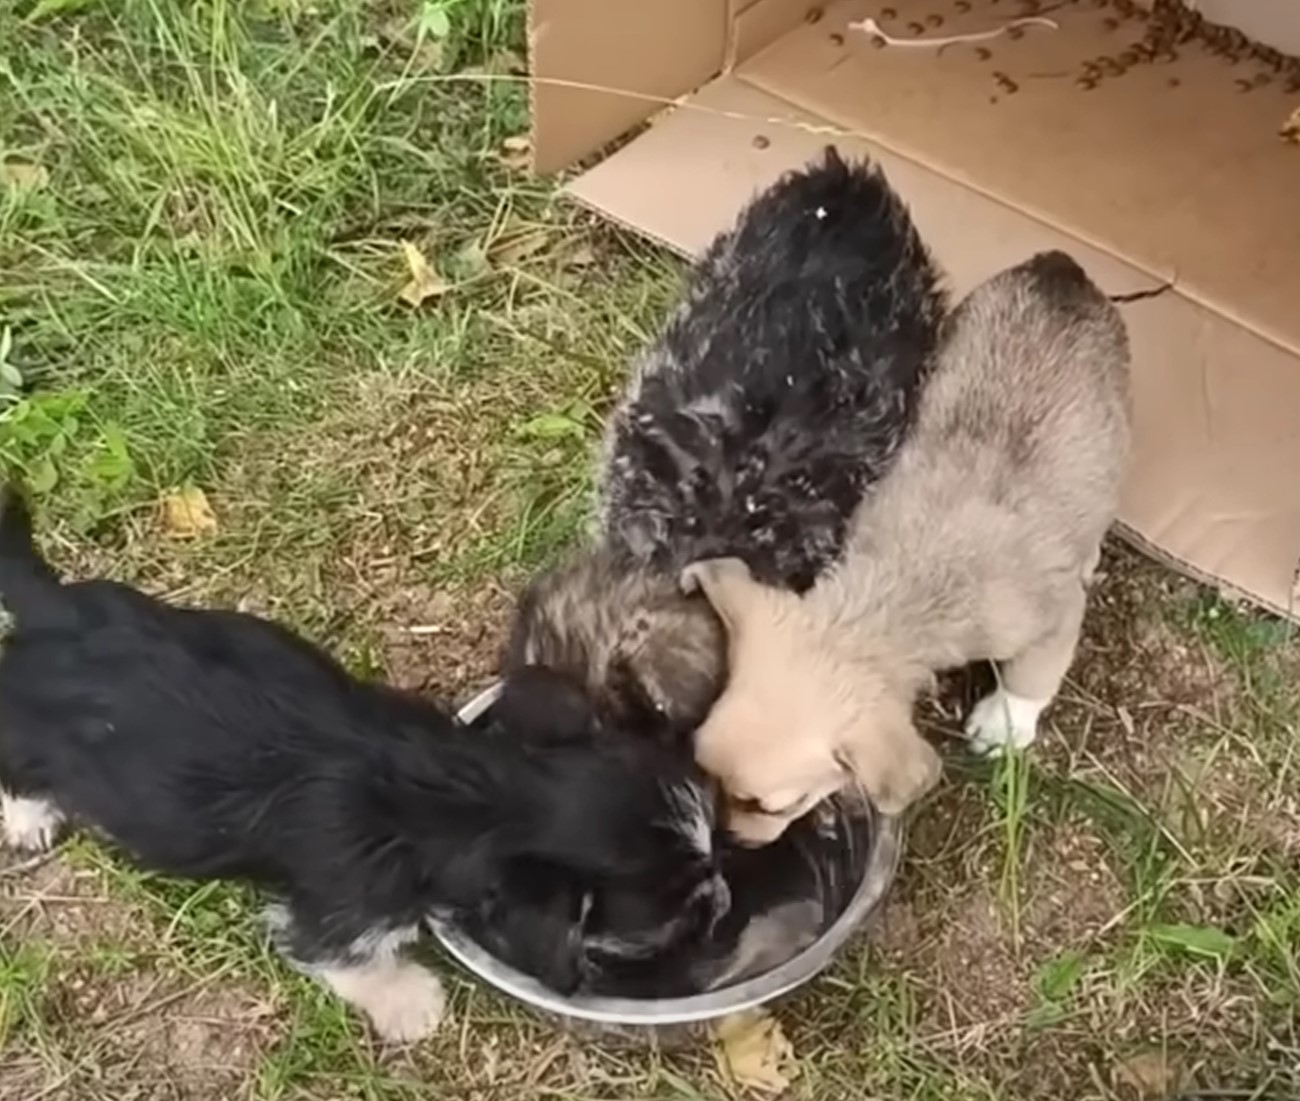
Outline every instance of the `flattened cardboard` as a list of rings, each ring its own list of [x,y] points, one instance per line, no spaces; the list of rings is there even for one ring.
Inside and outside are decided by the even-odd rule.
[[[1168,66],[1141,66],[1086,92],[1072,83],[1078,62],[1140,37],[1140,26],[1118,36],[1101,21],[1115,13],[1075,5],[1051,11],[1062,27],[979,43],[992,55],[983,60],[973,46],[878,48],[848,24],[885,6],[864,0],[831,4],[814,23],[801,18],[766,47],[744,53],[742,23],[767,2],[790,12],[787,0],[757,0],[736,13],[730,51],[736,65],[570,185],[579,200],[688,254],[700,251],[754,192],[829,143],[879,159],[960,292],[1040,248],[1062,248],[1076,256],[1110,294],[1127,294],[1173,280],[1177,289],[1123,307],[1134,346],[1136,453],[1121,512],[1121,528],[1138,544],[1186,571],[1295,618],[1300,534],[1300,150],[1279,141],[1276,128],[1300,97],[1239,91],[1243,71],[1193,49]],[[973,0],[970,15],[947,13],[940,34],[988,28],[1008,18],[987,0]],[[894,0],[896,33],[934,6]],[[993,71],[1005,74],[1016,90],[999,87]]]

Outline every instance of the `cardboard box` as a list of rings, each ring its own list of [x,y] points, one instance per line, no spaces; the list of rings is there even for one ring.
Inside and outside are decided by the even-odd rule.
[[[701,249],[755,191],[829,144],[879,159],[961,294],[995,271],[1044,248],[1065,248],[1113,295],[1172,288],[1125,305],[1135,363],[1136,451],[1120,517],[1124,533],[1178,568],[1294,618],[1300,608],[1300,146],[1283,141],[1278,130],[1300,102],[1300,83],[1287,58],[1244,56],[1236,36],[1177,43],[1135,63],[1130,52],[1153,24],[1146,10],[1121,0],[837,0],[533,0],[530,16],[535,167],[551,173],[594,155],[650,120],[647,128],[567,184],[577,200],[688,255]],[[1206,17],[1231,17],[1269,45],[1300,50],[1300,4],[1293,0],[1200,0]],[[851,25],[868,17],[903,41],[992,30],[1037,10],[1056,27],[1028,22],[999,37],[944,47],[885,44]]]

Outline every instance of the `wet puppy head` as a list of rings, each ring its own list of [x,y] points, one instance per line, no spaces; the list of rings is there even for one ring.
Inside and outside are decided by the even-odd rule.
[[[891,677],[888,657],[855,649],[861,640],[837,637],[838,628],[812,614],[806,601],[790,592],[758,584],[740,559],[718,559],[694,563],[681,576],[682,587],[704,592],[727,631],[729,676],[726,689],[695,735],[696,763],[720,780],[728,797],[727,828],[747,844],[767,844],[821,799],[848,785],[860,786],[882,813],[897,814],[927,791],[938,778],[939,760],[911,722],[911,688]]]
[[[598,721],[583,690],[550,668],[526,666],[511,672],[489,715],[490,729],[526,754],[531,763],[517,797],[526,804],[522,830],[512,834],[495,886],[477,908],[470,929],[494,954],[561,991],[575,989],[606,968],[652,960],[685,941],[704,934],[727,912],[729,897],[716,848],[717,789],[683,752]]]
[[[656,738],[667,744],[683,742],[706,714],[721,690],[725,672],[725,640],[717,618],[705,599],[683,593],[672,575],[620,560],[604,550],[587,551],[533,580],[520,598],[506,657],[507,671],[530,665],[548,667],[564,674],[587,692],[601,722]]]
[[[614,826],[602,839],[592,835],[588,843],[603,846],[602,858],[577,865],[565,856],[566,846],[547,845],[548,855],[520,857],[506,865],[496,887],[469,918],[466,929],[494,955],[564,994],[585,990],[612,990],[642,980],[662,963],[704,941],[729,910],[732,901],[714,845],[714,814],[711,796],[704,786],[676,784],[662,788],[661,818],[647,818],[640,823],[596,821],[605,815],[583,816],[591,830]],[[636,793],[624,792],[630,806]]]

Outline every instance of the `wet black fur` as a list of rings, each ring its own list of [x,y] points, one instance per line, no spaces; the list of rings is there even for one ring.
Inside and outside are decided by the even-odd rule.
[[[831,147],[818,165],[788,175],[745,208],[734,230],[718,238],[692,272],[683,300],[660,338],[640,360],[630,394],[613,421],[601,487],[604,542],[635,560],[673,571],[698,558],[737,554],[747,560],[758,579],[803,590],[838,555],[847,523],[865,488],[882,473],[911,422],[918,387],[947,304],[940,277],[903,204],[877,168],[847,162]]]
[[[0,659],[0,785],[11,794],[45,798],[72,819],[100,831],[146,868],[184,877],[243,879],[284,898],[291,916],[285,947],[300,962],[352,958],[385,933],[413,929],[433,911],[483,905],[504,888],[506,872],[519,862],[539,862],[580,879],[592,892],[635,890],[652,910],[645,919],[654,937],[681,915],[696,885],[712,876],[711,857],[698,850],[698,824],[680,812],[700,790],[688,763],[639,741],[598,739],[583,707],[561,717],[543,686],[533,686],[534,710],[507,710],[485,729],[469,730],[423,699],[353,677],[332,659],[282,627],[242,613],[176,608],[112,581],[63,583],[33,548],[28,512],[20,496],[10,493],[0,514],[0,592],[7,623]],[[624,928],[594,930],[615,940],[647,931]]]

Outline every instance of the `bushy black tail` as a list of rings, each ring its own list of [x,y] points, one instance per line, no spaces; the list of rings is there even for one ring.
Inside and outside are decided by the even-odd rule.
[[[21,623],[32,625],[63,618],[64,604],[60,579],[35,546],[31,513],[25,495],[20,487],[11,483],[0,490],[0,604],[7,613]]]

